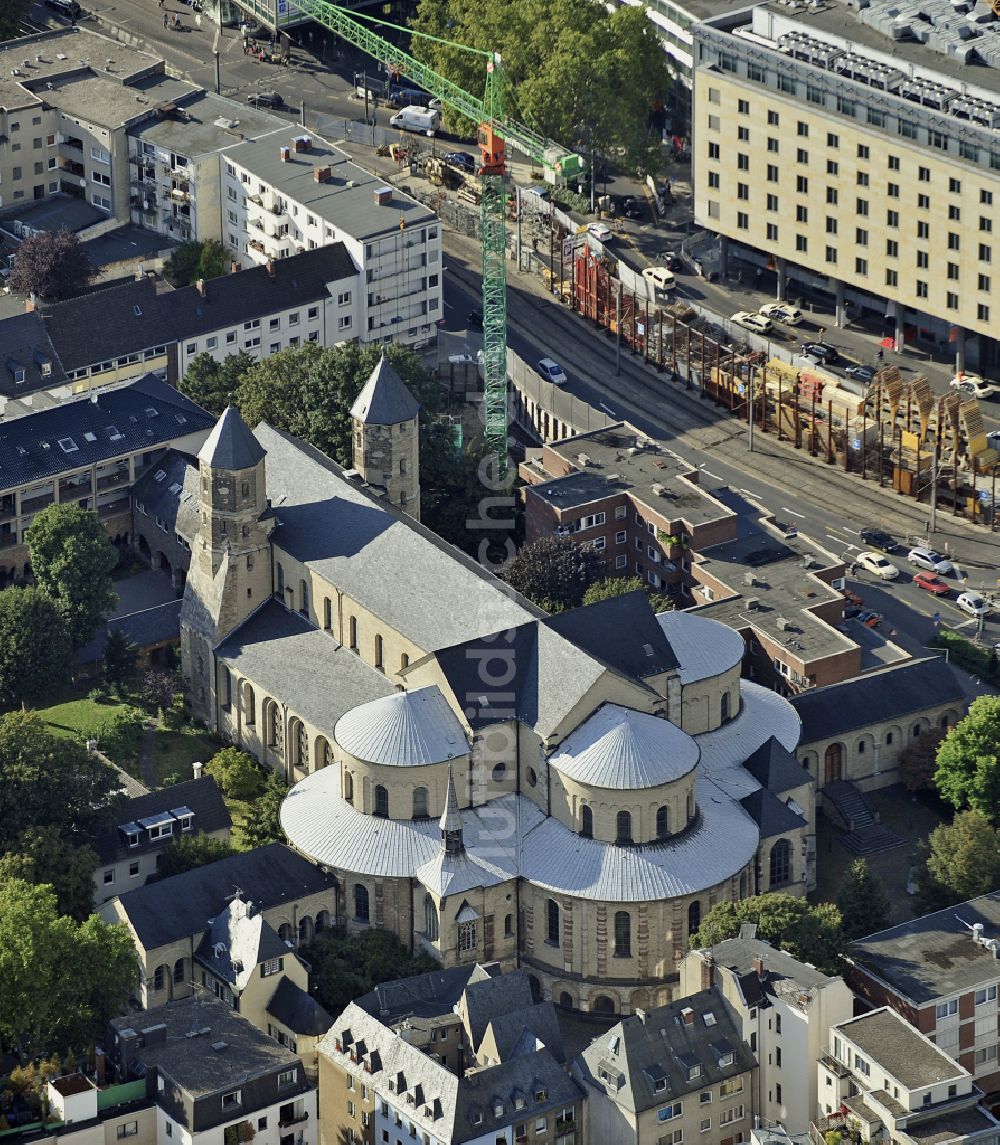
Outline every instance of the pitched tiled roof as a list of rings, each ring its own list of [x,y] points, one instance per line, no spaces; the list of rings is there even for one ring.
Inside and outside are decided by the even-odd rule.
[[[288,1029],[301,1036],[319,1036],[325,1034],[333,1024],[333,1019],[317,1000],[302,989],[289,978],[282,976],[280,981],[266,1008],[268,1014]]]
[[[305,896],[335,889],[335,881],[286,845],[275,843],[217,861],[126,893],[118,900],[121,909],[143,947],[149,951],[176,940],[202,934],[211,920],[223,910],[229,898],[238,891],[261,911]]]
[[[365,424],[382,425],[392,425],[411,420],[417,417],[420,406],[388,360],[383,356],[375,367],[351,409],[351,416]]]
[[[40,313],[36,311],[14,315],[0,322],[0,395],[15,398],[38,389],[58,386],[66,382],[61,363],[51,342]],[[14,371],[23,371],[23,381],[17,382]]]
[[[890,721],[933,705],[951,702],[965,707],[964,691],[943,656],[933,656],[888,667],[841,683],[807,691],[790,698],[803,723],[802,744],[809,744],[870,725]]]
[[[210,428],[215,418],[151,373],[123,387],[99,393],[96,401],[85,398],[61,403],[53,408],[0,423],[0,489],[8,489],[133,452],[156,449],[176,439]]]
[[[758,826],[761,839],[773,838],[808,825],[807,820],[779,799],[772,793],[763,788],[739,800],[741,804]]]
[[[645,590],[637,590],[583,607],[566,611],[546,619],[545,625],[623,674],[640,680],[675,668],[679,665],[676,653],[652,609]]]
[[[126,833],[119,828],[105,832],[97,837],[93,845],[102,863],[106,864],[129,855],[137,855],[162,849],[170,840],[149,841],[149,831],[141,827],[141,820],[175,809],[185,808],[193,814],[192,829],[193,833],[213,833],[231,827],[231,818],[222,795],[214,778],[210,776],[203,776],[197,779],[191,779],[130,799],[123,805],[119,818],[120,823],[138,827],[139,843],[134,847],[129,847]]]
[[[249,429],[236,406],[231,404],[222,414],[198,455],[199,460],[212,468],[231,470],[243,470],[252,468],[265,457],[265,451]]]

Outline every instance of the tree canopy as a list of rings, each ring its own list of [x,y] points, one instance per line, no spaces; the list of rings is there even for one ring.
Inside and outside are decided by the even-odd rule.
[[[75,233],[67,231],[40,231],[23,241],[17,250],[15,263],[8,281],[11,291],[26,294],[33,293],[49,301],[69,298],[82,292],[94,277],[94,267]]]
[[[38,514],[25,534],[33,575],[39,587],[50,597],[63,620],[72,646],[77,649],[87,643],[115,601],[111,575],[119,557],[96,513],[72,504],[52,504]]]
[[[136,983],[135,950],[129,933],[123,925],[107,925],[93,914],[81,924],[58,912],[56,895],[50,886],[33,884],[16,877],[0,878],[0,1039],[31,1057],[42,1051],[65,1050],[83,1045],[102,1035],[109,1018],[122,1011]]]
[[[621,577],[609,576],[596,581],[587,587],[582,600],[582,605],[590,605],[635,591],[641,590],[646,592],[651,606],[656,613],[673,610],[674,602],[669,596],[650,590],[644,581],[638,577]]]
[[[166,878],[222,859],[237,853],[236,849],[228,842],[202,833],[176,838],[158,854],[156,880]]]
[[[286,842],[286,837],[280,825],[280,807],[288,793],[288,786],[279,772],[271,770],[267,775],[262,792],[252,804],[248,812],[236,827],[237,842],[245,851],[264,846],[273,842]]]
[[[75,843],[62,834],[56,826],[30,827],[23,832],[12,851],[0,858],[0,880],[13,877],[35,885],[49,884],[56,895],[58,912],[82,922],[93,912],[94,884],[94,871],[98,864],[98,856],[90,846]]]
[[[42,702],[69,681],[73,663],[73,655],[64,622],[51,598],[38,588],[14,586],[0,592],[0,709],[14,707],[23,703],[36,704]]]
[[[101,831],[114,824],[118,803],[119,778],[115,771],[75,740],[57,737],[50,733],[37,714],[19,711],[0,716],[0,853],[19,850],[21,835],[30,828],[54,827],[71,842],[78,844],[89,842]]]
[[[898,762],[901,781],[906,789],[911,792],[934,789],[934,778],[937,766],[937,751],[944,738],[945,733],[939,729],[929,729],[905,746],[899,753]]]
[[[229,270],[231,260],[219,240],[209,239],[202,241],[188,241],[180,244],[167,260],[164,269],[165,275],[172,285],[179,287],[195,284],[199,279],[210,279],[222,276]]]
[[[526,544],[499,569],[500,576],[517,591],[551,613],[579,606],[583,601],[586,590],[600,575],[603,569],[603,560],[596,551],[580,546],[569,537],[547,537]]]
[[[995,825],[1000,824],[1000,696],[988,695],[976,698],[970,706],[967,714],[947,735],[937,750],[937,767],[934,780],[941,796],[959,810],[970,809],[977,811]]]
[[[256,760],[246,752],[232,745],[219,750],[208,762],[205,771],[214,778],[225,795],[232,799],[248,802],[257,798],[262,794],[265,784],[265,777]]]
[[[0,42],[14,39],[21,35],[21,21],[26,18],[33,5],[33,0],[5,0],[4,4],[0,6]]]
[[[958,812],[951,824],[942,824],[931,833],[922,870],[918,871],[918,903],[922,912],[939,909],[995,890],[1000,884],[1000,834],[985,817],[975,810]]]
[[[852,940],[884,929],[888,924],[891,908],[890,901],[882,883],[871,871],[866,861],[862,857],[853,861],[837,895],[836,905],[841,915],[843,931],[847,939]]]
[[[789,952],[798,959],[810,962],[826,972],[837,973],[841,957],[846,947],[840,912],[834,904],[825,902],[813,905],[800,898],[781,893],[766,893],[735,902],[723,902],[714,907],[703,920],[697,934],[691,938],[691,947],[707,947],[738,935],[744,922],[756,923],[758,936]]]
[[[661,152],[659,132],[649,128],[655,102],[668,96],[671,82],[662,46],[642,6],[621,5],[611,12],[596,0],[522,0],[514,5],[505,0],[420,0],[413,29],[438,37],[436,41],[414,36],[411,49],[416,57],[473,94],[483,94],[486,71],[485,57],[453,47],[448,41],[502,55],[504,80],[510,90],[506,112],[568,148],[589,150],[589,138],[599,153],[623,156],[630,166],[656,170]],[[448,123],[460,132],[473,132],[475,125],[451,115]]]
[[[256,363],[254,358],[243,350],[236,354],[226,356],[222,362],[218,362],[207,352],[200,353],[192,359],[183,377],[178,381],[178,389],[187,397],[213,414],[220,415],[234,398],[242,378]]]

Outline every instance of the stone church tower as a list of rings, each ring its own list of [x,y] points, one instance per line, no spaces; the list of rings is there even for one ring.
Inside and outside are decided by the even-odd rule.
[[[182,667],[194,715],[215,727],[217,684],[213,648],[271,596],[272,587],[270,534],[274,526],[266,494],[265,452],[232,404],[223,414],[198,455],[200,483],[199,504],[200,521],[192,552],[181,612]]]
[[[367,485],[384,494],[390,503],[419,521],[420,515],[419,447],[418,415],[420,406],[389,362],[382,356],[351,410],[353,429],[353,466]]]

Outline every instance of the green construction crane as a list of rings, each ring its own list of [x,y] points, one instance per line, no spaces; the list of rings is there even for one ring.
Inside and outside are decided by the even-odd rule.
[[[482,56],[487,64],[483,98],[474,96],[383,38],[361,21],[416,35],[424,35],[321,0],[294,0],[298,10],[393,70],[416,82],[432,96],[479,125],[478,140],[481,153],[481,210],[483,266],[482,281],[484,350],[485,436],[488,447],[496,453],[502,473],[507,469],[507,432],[506,181],[505,143],[511,145],[558,178],[570,179],[582,173],[584,161],[577,155],[522,124],[507,119],[504,108],[504,80],[498,55],[459,45],[452,45]]]

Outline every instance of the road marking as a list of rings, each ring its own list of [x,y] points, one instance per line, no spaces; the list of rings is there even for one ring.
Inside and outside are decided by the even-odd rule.
[[[614,411],[608,407],[605,403],[601,402],[599,407],[602,409],[612,417],[617,417]]]
[[[703,472],[714,479],[719,481],[723,480],[723,478],[713,473],[707,469],[707,463],[704,463],[698,468]]]
[[[796,512],[786,507],[782,507],[781,511],[801,519],[805,519],[807,515],[800,513]]]
[[[454,308],[452,304],[446,301],[444,303],[444,308],[449,310]]]

